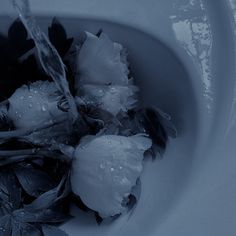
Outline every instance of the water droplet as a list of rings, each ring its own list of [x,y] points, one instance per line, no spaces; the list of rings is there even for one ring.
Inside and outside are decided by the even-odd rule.
[[[103,94],[104,91],[101,89],[98,90],[99,94]]]
[[[34,90],[34,93],[37,94],[39,92],[36,90]]]
[[[42,105],[41,110],[44,112],[48,111],[47,110],[47,106],[46,105]]]
[[[20,99],[23,100],[24,98],[24,96],[21,96]]]
[[[119,166],[119,169],[122,170],[124,168],[121,166]]]
[[[101,169],[105,169],[105,165],[102,163],[101,162],[100,167]]]
[[[30,95],[27,97],[30,99],[33,97]]]
[[[111,86],[110,91],[113,95],[116,91],[116,88],[112,87]]]
[[[29,108],[32,108],[33,105],[30,103],[29,106]]]
[[[114,168],[112,167],[110,169],[112,173],[114,170]]]

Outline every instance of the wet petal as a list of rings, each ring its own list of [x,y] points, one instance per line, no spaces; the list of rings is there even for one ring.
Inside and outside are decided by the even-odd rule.
[[[58,109],[57,105],[58,99],[59,101],[57,86],[56,88],[55,83],[46,81],[38,81],[33,83],[28,86],[25,85],[16,90],[14,94],[9,98],[9,104],[10,104],[8,112],[8,117],[13,121],[14,125],[18,128],[29,128],[45,122],[48,122],[54,118],[52,117],[59,117],[66,116],[66,114]]]
[[[123,203],[128,198],[132,191],[132,189],[136,184],[137,180],[141,174],[143,166],[142,167],[143,156],[144,152],[151,147],[151,140],[148,138],[140,135],[128,137],[112,135],[106,135],[98,137],[90,137],[79,145],[75,152],[75,158],[73,164],[71,178],[72,189],[74,193],[80,197],[84,204],[95,211],[99,212],[100,216],[105,217],[113,216],[121,213],[125,211],[126,207]]]
[[[100,38],[87,32],[87,38],[84,43],[80,51],[78,58],[78,75],[76,87],[79,88],[81,83],[84,84],[98,84],[102,85],[106,84],[119,85],[128,85],[128,76],[129,72],[128,70],[126,56],[123,48],[120,44],[112,42],[106,34],[101,33]]]
[[[83,94],[81,98],[87,103],[92,103],[98,107],[104,110],[109,112],[115,116],[120,112],[126,112],[130,109],[133,109],[137,103],[138,102],[137,97],[137,93],[138,89],[137,87],[132,85],[128,86],[118,86],[120,85],[108,86],[84,85],[82,89],[81,94]]]

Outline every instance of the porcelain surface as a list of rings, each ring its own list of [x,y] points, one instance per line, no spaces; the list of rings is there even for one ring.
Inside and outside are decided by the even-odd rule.
[[[170,141],[163,159],[155,162],[147,162],[142,177],[142,194],[137,206],[131,214],[124,215],[112,223],[98,226],[92,216],[74,209],[73,213],[77,217],[61,227],[70,235],[107,236],[135,235],[140,236],[212,236],[236,236],[236,160],[235,156],[236,148],[236,54],[235,39],[236,5],[234,0],[129,0],[89,0],[42,0],[32,2],[33,13],[40,15],[38,19],[40,24],[45,30],[52,16],[58,16],[70,35],[76,38],[81,30],[96,32],[101,28],[114,40],[124,44],[128,48],[131,65],[136,79],[142,88],[143,99],[147,103],[154,103],[167,112],[171,114],[179,132],[179,137]],[[13,9],[7,0],[2,0],[0,12],[0,31],[4,33],[15,16]]]

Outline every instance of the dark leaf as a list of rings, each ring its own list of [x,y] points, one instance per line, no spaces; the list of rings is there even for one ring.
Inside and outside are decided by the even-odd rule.
[[[47,225],[43,225],[42,228],[42,229],[44,236],[67,236],[69,235],[62,230],[54,226]]]
[[[96,221],[99,226],[103,221],[103,218],[100,216],[98,212],[94,212],[95,218]]]
[[[6,216],[0,218],[0,235],[3,236],[11,236],[11,217],[10,215],[6,215]]]
[[[15,20],[9,28],[8,33],[8,37],[9,41],[13,43],[14,44],[23,44],[27,39],[28,35],[27,31],[22,23],[18,18],[17,20]]]
[[[100,28],[99,30],[96,34],[97,37],[100,37],[103,32],[102,28],[101,30]]]
[[[9,204],[10,207],[11,205],[12,210],[17,209],[21,206],[21,189],[19,185],[15,176],[14,175],[13,171],[5,170],[0,170],[0,191],[7,196],[7,199],[5,199]]]
[[[55,18],[54,18],[52,22],[51,27],[48,28],[48,32],[49,38],[51,42],[55,47],[62,58],[63,58],[70,48],[72,44],[73,40],[72,38],[67,39],[67,35],[65,30],[61,23]]]
[[[0,34],[0,48],[4,46],[5,45],[7,41],[7,37],[3,36],[5,35]]]
[[[22,22],[17,19],[13,23],[10,27],[8,31],[9,49],[10,54],[11,52],[11,57],[14,56],[13,58],[18,58],[20,57],[34,47],[34,43],[33,40],[29,39],[27,39],[28,35],[26,30]]]
[[[28,166],[20,167],[15,169],[15,173],[21,185],[26,192],[31,196],[37,197],[44,192],[48,191],[54,187],[55,187],[55,183],[50,176],[48,176],[45,172],[35,169],[30,165],[26,165]]]
[[[158,154],[162,155],[165,150],[169,135],[170,136],[175,137],[176,135],[176,131],[174,126],[171,121],[170,116],[159,110],[155,108],[147,108],[138,112],[135,116],[137,127],[143,127],[146,133],[149,135],[153,142],[152,150],[151,151],[154,157],[158,156],[156,155]]]
[[[13,212],[14,217],[18,222],[27,223],[59,223],[64,222],[71,218],[69,215],[63,213],[59,206],[56,207],[48,209],[44,209],[34,210],[25,208],[23,209],[17,210]]]
[[[16,219],[12,218],[12,222],[11,226],[12,230],[12,235],[10,236],[43,236],[39,226],[27,223],[17,221]]]
[[[160,122],[160,120],[156,113],[152,110],[148,109],[147,108],[143,116],[143,123],[145,127],[145,128],[155,144],[158,146],[163,147],[161,148],[165,149],[168,136],[167,135],[164,128]]]
[[[175,126],[172,121],[170,116],[159,109],[154,107],[152,108],[153,110],[159,118],[160,122],[164,128],[168,135],[169,136],[173,138],[176,138],[177,136],[177,131]]]
[[[34,212],[32,211],[35,211],[42,210],[50,208],[56,204],[59,200],[61,200],[67,196],[70,192],[70,188],[68,176],[64,176],[61,181],[59,185],[55,188],[52,189],[46,192],[41,195],[29,205],[25,206],[26,210]]]

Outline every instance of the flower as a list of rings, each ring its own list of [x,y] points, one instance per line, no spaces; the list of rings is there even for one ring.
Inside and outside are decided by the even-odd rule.
[[[68,142],[71,133],[70,126],[70,122],[68,118],[68,114],[64,112],[58,108],[58,103],[63,97],[57,88],[54,82],[44,81],[37,81],[28,85],[24,85],[15,91],[15,93],[8,99],[9,103],[9,108],[7,114],[8,119],[12,120],[15,127],[19,130],[31,131],[29,135],[23,137],[21,138],[27,141],[39,145],[48,145],[53,144],[56,142]],[[35,131],[39,127],[44,126],[45,125],[48,127]]]
[[[133,109],[137,103],[137,96],[138,88],[132,84],[132,80],[127,79],[129,72],[126,52],[122,45],[111,41],[107,35],[102,32],[99,37],[87,32],[86,35],[87,37],[79,52],[78,59],[78,75],[76,79],[77,94],[87,105],[91,104],[111,113],[114,116],[121,112],[126,112],[130,109]]]
[[[79,196],[86,206],[93,210],[98,212],[100,216],[104,218],[117,215],[125,211],[126,207],[125,202],[126,202],[142,171],[143,165],[142,166],[144,152],[150,148],[152,144],[150,139],[141,135],[137,135],[128,137],[113,135],[105,135],[103,136],[88,136],[83,139],[81,143],[76,149],[74,155],[74,160],[72,166],[71,180],[72,190],[77,196]]]
[[[25,85],[16,90],[14,94],[8,99],[9,101],[8,117],[12,120],[16,128],[29,128],[48,122],[56,117],[57,118],[65,116],[65,118],[67,114],[58,109],[57,103],[58,103],[61,97],[60,92],[59,94],[54,82],[44,81],[38,81],[30,84],[29,86]]]
[[[127,61],[123,46],[117,43],[111,41],[107,35],[103,33],[98,37],[92,34],[87,32],[87,38],[83,44],[78,56],[78,76],[76,86],[78,88],[83,84],[90,84],[103,85],[107,84],[118,85],[128,85],[128,76],[129,72],[127,64]]]

